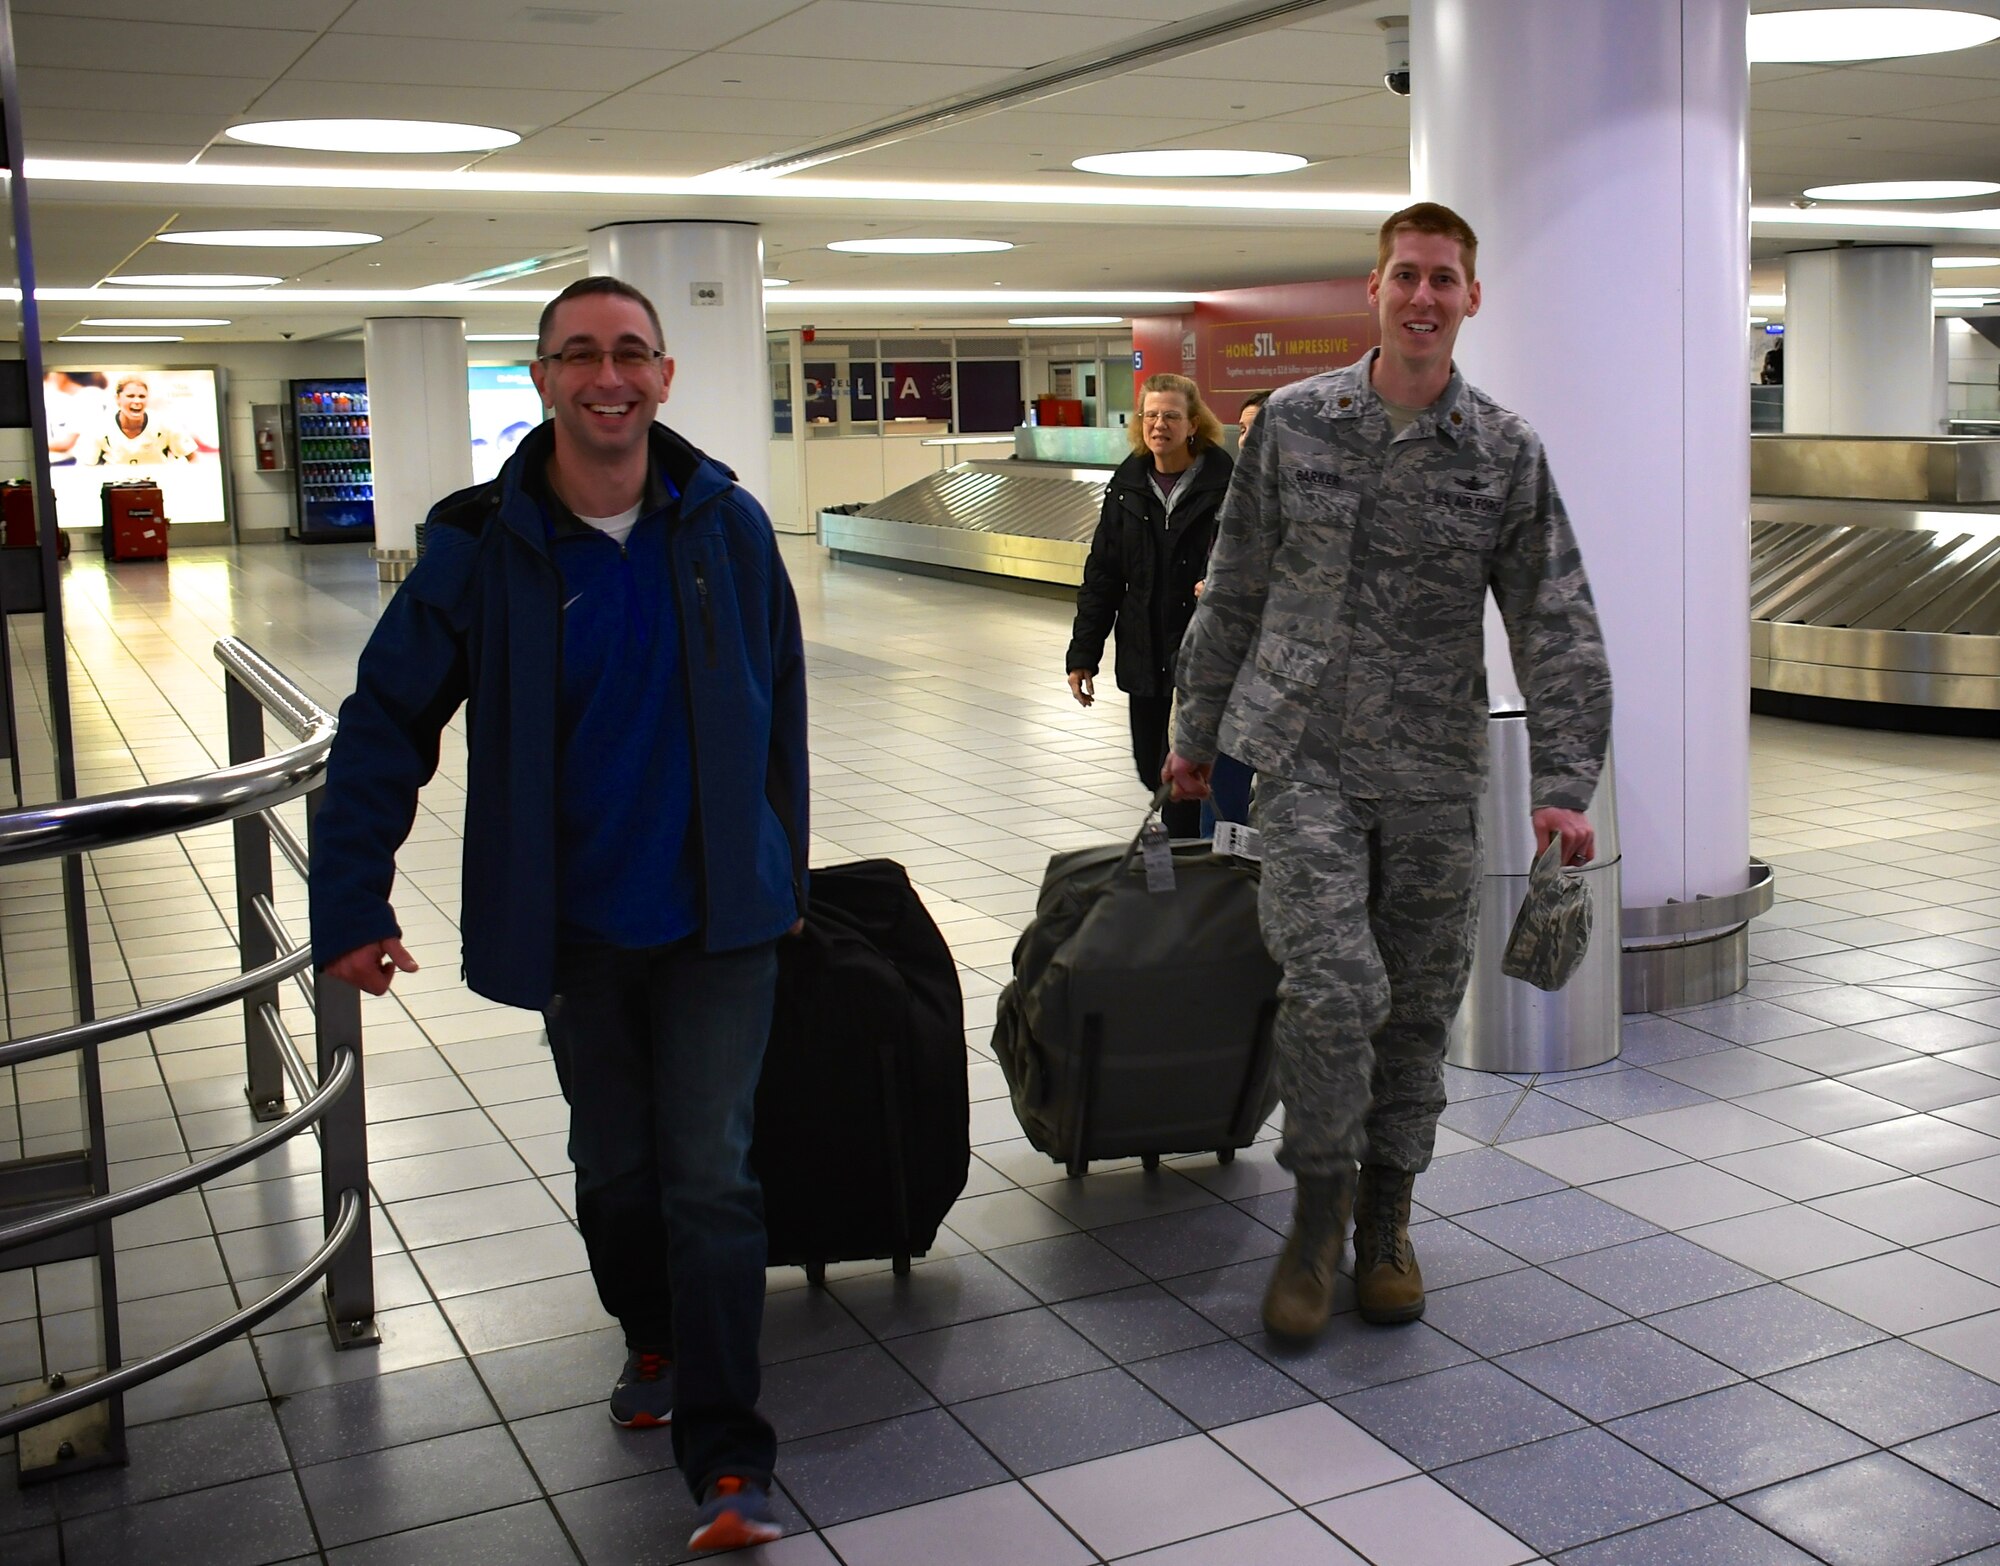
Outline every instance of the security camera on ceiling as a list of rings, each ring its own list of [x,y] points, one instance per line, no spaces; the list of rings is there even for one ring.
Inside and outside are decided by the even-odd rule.
[[[1409,18],[1404,15],[1381,18],[1377,24],[1383,30],[1386,49],[1384,84],[1394,94],[1405,97],[1411,95],[1410,38]]]

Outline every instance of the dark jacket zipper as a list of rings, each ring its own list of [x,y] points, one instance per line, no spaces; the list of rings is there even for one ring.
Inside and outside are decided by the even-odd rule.
[[[697,560],[693,562],[693,572],[702,627],[705,658],[705,666],[712,669],[718,667],[718,655],[715,628],[708,585],[701,561]]]

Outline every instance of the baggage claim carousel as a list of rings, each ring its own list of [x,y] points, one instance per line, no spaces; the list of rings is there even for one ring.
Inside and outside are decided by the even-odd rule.
[[[1759,712],[1852,724],[2000,735],[2000,438],[1864,438],[1768,435],[1753,438],[1751,534],[1752,705]],[[1013,459],[964,462],[876,501],[821,512],[819,539],[839,557],[1070,587],[1078,585],[1110,471],[1128,450],[1122,431],[1022,429]]]

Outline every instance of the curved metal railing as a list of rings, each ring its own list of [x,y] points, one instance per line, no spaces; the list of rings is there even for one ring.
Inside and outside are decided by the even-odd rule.
[[[0,867],[235,822],[241,974],[190,994],[0,1044],[0,1068],[83,1050],[90,1097],[98,1099],[94,1055],[98,1045],[242,1002],[246,1028],[247,1094],[264,1127],[240,1143],[124,1191],[95,1190],[83,1200],[34,1204],[28,1216],[0,1225],[0,1253],[41,1247],[89,1227],[108,1245],[109,1220],[236,1170],[308,1128],[321,1137],[325,1241],[312,1257],[268,1295],[174,1346],[128,1364],[116,1364],[116,1329],[106,1327],[106,1371],[74,1386],[53,1375],[48,1394],[0,1416],[0,1438],[108,1400],[113,1458],[122,1458],[122,1392],[180,1366],[271,1316],[325,1277],[330,1321],[341,1348],[376,1341],[370,1255],[359,997],[348,985],[313,983],[309,948],[292,941],[271,900],[271,846],[303,877],[308,869],[308,851],[275,808],[305,795],[311,818],[337,722],[248,645],[229,637],[216,644],[229,706],[230,765],[211,774],[53,805],[0,812]],[[279,1013],[278,988],[293,980],[315,1012],[318,1068],[309,1067]],[[269,714],[298,742],[274,754],[264,755],[264,717]],[[302,1102],[288,1114],[283,1108],[287,1078]],[[106,1290],[101,1309],[115,1322],[116,1291]],[[105,1185],[101,1155],[94,1184]],[[91,1124],[103,1123],[94,1102]]]

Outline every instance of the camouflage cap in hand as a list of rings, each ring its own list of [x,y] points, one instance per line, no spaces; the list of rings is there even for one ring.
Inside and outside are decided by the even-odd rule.
[[[1590,891],[1580,875],[1563,869],[1562,842],[1559,833],[1538,857],[1531,871],[1527,894],[1516,917],[1502,961],[1502,973],[1550,992],[1562,989],[1572,977],[1590,943],[1593,913]]]

